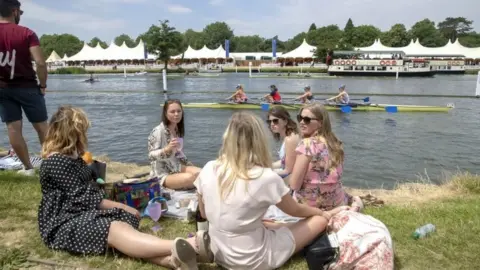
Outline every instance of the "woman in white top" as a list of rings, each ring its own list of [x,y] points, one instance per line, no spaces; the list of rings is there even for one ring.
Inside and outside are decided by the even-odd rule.
[[[296,122],[292,120],[288,111],[283,106],[273,106],[269,111],[267,115],[267,122],[274,137],[278,141],[282,140],[283,142],[279,154],[279,160],[273,163],[273,168],[275,172],[279,174],[282,178],[286,178],[292,171],[295,163],[296,154],[295,150],[300,140],[298,128]]]
[[[268,270],[280,267],[295,253],[301,250],[320,234],[324,231],[331,216],[349,207],[343,207],[328,211],[299,204],[293,200],[287,187],[280,176],[271,169],[272,161],[269,145],[264,125],[258,117],[248,112],[236,112],[231,119],[223,137],[223,143],[218,159],[208,162],[202,170],[194,183],[197,188],[201,215],[209,221],[210,246],[215,258],[216,263],[228,269]],[[285,225],[262,222],[267,210],[271,205],[276,205],[280,210],[292,216],[307,218],[298,222]]]

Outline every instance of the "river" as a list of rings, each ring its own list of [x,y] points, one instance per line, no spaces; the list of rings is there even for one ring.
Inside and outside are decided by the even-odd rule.
[[[372,103],[436,105],[455,104],[455,109],[448,113],[401,113],[391,114],[384,112],[354,112],[350,114],[330,112],[334,131],[345,144],[346,161],[343,181],[346,186],[366,188],[393,188],[395,184],[427,176],[434,182],[451,172],[468,170],[474,173],[480,173],[479,143],[480,125],[480,99],[460,97],[438,97],[443,95],[474,96],[476,76],[468,75],[436,76],[432,78],[402,78],[398,79],[368,78],[306,79],[266,78],[248,78],[248,74],[223,74],[218,77],[174,78],[167,80],[170,97],[180,99],[185,102],[205,102],[220,101],[241,82],[250,97],[265,95],[270,85],[275,83],[284,97],[292,97],[300,93],[305,85],[310,85],[316,97],[326,97],[318,93],[334,93],[340,84],[345,84],[350,94],[369,93]],[[159,124],[161,113],[160,104],[164,103],[163,83],[160,75],[137,76],[124,78],[123,74],[113,75],[98,75],[99,82],[92,84],[82,82],[89,76],[61,75],[50,75],[48,82],[47,105],[50,116],[60,104],[70,104],[82,107],[87,113],[92,123],[89,133],[90,150],[96,155],[107,154],[112,160],[147,164],[147,138],[152,128]],[[203,109],[186,108],[186,122],[185,152],[192,161],[200,166],[216,157],[221,143],[221,137],[229,118],[235,110]],[[24,123],[24,133],[31,152],[40,151],[37,137],[30,124]],[[8,139],[5,125],[0,125],[0,147],[8,148]],[[278,150],[279,144],[272,145],[272,151]],[[265,118],[265,113],[257,109],[258,114]],[[418,94],[432,97],[405,96]]]

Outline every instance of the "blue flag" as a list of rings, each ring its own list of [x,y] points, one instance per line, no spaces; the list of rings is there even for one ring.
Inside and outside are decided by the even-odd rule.
[[[272,40],[272,54],[273,58],[276,58],[276,46],[277,48],[276,40],[274,37]]]
[[[226,41],[225,39],[225,44],[226,58],[229,58],[229,43],[230,43],[228,39]]]

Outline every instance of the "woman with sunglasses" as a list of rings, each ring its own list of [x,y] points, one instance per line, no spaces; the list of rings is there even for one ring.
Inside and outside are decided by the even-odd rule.
[[[148,138],[148,155],[151,165],[151,170],[150,177],[158,177],[162,186],[174,190],[194,188],[193,183],[201,169],[192,165],[182,151],[183,147],[183,139],[185,134],[184,125],[184,116],[182,104],[179,100],[167,100],[163,106],[162,121],[158,126],[153,129]]]
[[[295,149],[300,141],[299,131],[296,123],[292,120],[288,111],[281,106],[273,106],[269,111],[267,115],[267,123],[273,135],[274,139],[278,141],[282,140],[282,144],[279,153],[280,160],[273,163],[273,168],[282,178],[286,178],[292,171],[295,161],[296,154]]]
[[[352,209],[359,211],[363,208],[362,200],[358,197],[353,197],[346,192],[342,186],[341,177],[343,173],[344,153],[343,144],[332,131],[331,125],[328,113],[324,106],[317,104],[309,104],[302,108],[297,116],[303,138],[296,150],[297,154],[296,160],[289,181],[290,186],[294,191],[294,196],[300,203],[304,203],[322,209],[328,210],[341,205],[349,205],[353,202]]]

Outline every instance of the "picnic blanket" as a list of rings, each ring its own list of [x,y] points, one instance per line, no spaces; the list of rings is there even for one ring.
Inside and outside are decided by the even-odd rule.
[[[179,191],[167,190],[170,195],[171,199],[167,201],[168,208],[167,212],[162,215],[165,217],[167,217],[179,219],[188,220],[194,216],[195,211],[197,207],[198,203],[197,195],[195,190]]]

